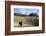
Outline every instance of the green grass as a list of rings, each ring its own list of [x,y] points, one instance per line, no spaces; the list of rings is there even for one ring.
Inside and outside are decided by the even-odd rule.
[[[33,26],[30,24],[22,24],[22,27],[29,27]],[[15,27],[21,27],[19,24],[15,24],[14,28]]]
[[[21,21],[26,20],[36,19],[36,17],[28,18],[29,17],[18,16],[14,16],[14,27],[21,27],[21,25],[20,25],[17,23],[16,22],[23,20]],[[23,27],[30,27],[34,25],[32,24],[22,24],[22,28]]]
[[[21,16],[14,16],[14,21],[25,20],[25,18]]]

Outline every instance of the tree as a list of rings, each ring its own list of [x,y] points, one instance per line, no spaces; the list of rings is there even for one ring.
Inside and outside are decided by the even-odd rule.
[[[38,19],[34,19],[32,22],[33,26],[39,26],[39,20]]]
[[[35,13],[31,13],[31,14],[28,15],[30,16],[39,16]]]

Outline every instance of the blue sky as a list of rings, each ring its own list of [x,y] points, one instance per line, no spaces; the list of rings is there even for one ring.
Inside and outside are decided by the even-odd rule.
[[[39,15],[39,9],[35,9],[27,8],[14,8],[14,13],[17,13],[24,14],[28,15],[32,13],[37,13],[35,14]]]

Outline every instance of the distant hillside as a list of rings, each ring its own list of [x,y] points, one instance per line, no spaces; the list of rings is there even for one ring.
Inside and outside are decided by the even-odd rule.
[[[31,14],[28,15],[31,16],[37,16],[37,17],[39,16],[35,13],[31,13]]]
[[[13,14],[16,16],[28,16],[28,15],[16,13]]]
[[[35,13],[32,13],[28,15],[24,14],[16,13],[13,14],[16,16],[34,16],[38,17],[39,16]]]

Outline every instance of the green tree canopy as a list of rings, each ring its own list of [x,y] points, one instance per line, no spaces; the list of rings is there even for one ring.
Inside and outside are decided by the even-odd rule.
[[[39,16],[35,13],[31,13],[31,14],[28,15],[30,16]]]

